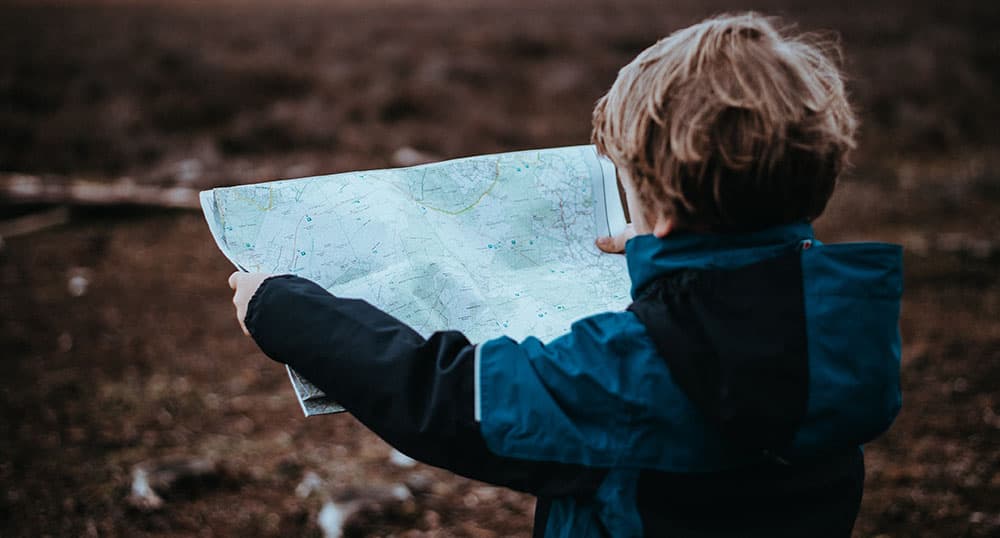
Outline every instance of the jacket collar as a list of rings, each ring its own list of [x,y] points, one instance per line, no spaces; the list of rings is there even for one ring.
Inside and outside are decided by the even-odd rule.
[[[682,269],[726,269],[750,264],[778,254],[784,249],[795,245],[804,240],[814,240],[813,228],[809,223],[802,222],[779,226],[749,233],[724,233],[712,234],[677,231],[660,240],[651,234],[636,236],[626,243],[626,259],[632,284],[631,293],[633,300],[643,288],[662,275]]]

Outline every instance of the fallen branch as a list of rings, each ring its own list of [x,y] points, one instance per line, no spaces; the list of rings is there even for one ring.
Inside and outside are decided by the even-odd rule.
[[[0,240],[6,238],[29,234],[53,227],[65,224],[70,221],[70,212],[68,208],[64,206],[59,206],[47,210],[1,221],[0,222]]]
[[[139,205],[171,208],[198,209],[200,205],[197,190],[183,187],[162,187],[138,184],[129,178],[108,182],[103,182],[53,177],[44,177],[21,174],[0,174],[0,200],[10,203],[44,203],[78,205]]]

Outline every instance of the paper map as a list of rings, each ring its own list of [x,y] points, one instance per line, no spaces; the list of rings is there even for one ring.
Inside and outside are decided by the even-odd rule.
[[[241,270],[282,274],[291,273],[313,280],[335,295],[364,299],[411,326],[425,337],[437,330],[462,330],[473,343],[505,334],[519,340],[530,335],[546,340],[566,332],[574,320],[597,312],[621,309],[628,304],[629,283],[623,256],[602,254],[593,245],[595,237],[618,231],[626,225],[612,163],[598,156],[593,146],[575,146],[470,157],[405,168],[363,171],[213,189],[200,194],[206,219],[220,249]],[[291,379],[307,416],[343,410],[290,370]]]

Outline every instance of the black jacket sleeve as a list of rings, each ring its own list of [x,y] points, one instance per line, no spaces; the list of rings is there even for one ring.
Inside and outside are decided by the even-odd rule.
[[[436,332],[427,340],[402,322],[362,300],[337,298],[307,279],[287,275],[267,278],[252,297],[244,323],[264,354],[290,366],[345,407],[356,418],[397,449],[418,460],[450,470],[467,477],[539,495],[551,496],[592,494],[603,479],[605,471],[573,465],[499,457],[488,449],[474,418],[474,346],[459,331]]]

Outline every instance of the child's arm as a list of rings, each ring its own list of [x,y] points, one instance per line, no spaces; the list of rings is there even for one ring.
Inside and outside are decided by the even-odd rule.
[[[396,448],[421,461],[473,478],[539,495],[558,495],[590,493],[598,486],[606,471],[571,465],[498,456],[488,449],[474,415],[474,365],[477,349],[458,331],[439,332],[426,339],[393,317],[363,301],[335,297],[308,280],[288,275],[271,277],[261,274],[235,273],[230,279],[238,317],[245,316],[240,322],[268,356],[293,368],[343,405],[355,417]]]

